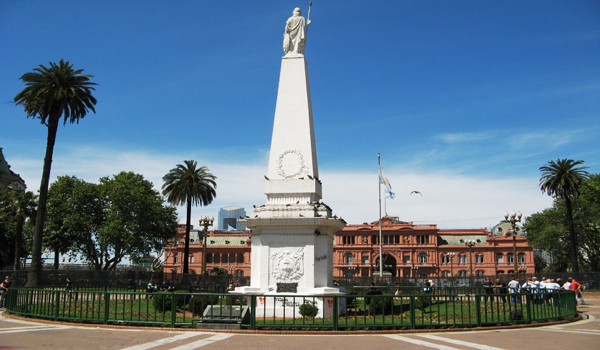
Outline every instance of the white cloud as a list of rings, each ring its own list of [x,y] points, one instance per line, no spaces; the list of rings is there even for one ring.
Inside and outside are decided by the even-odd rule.
[[[539,191],[537,178],[496,179],[465,175],[459,176],[448,173],[420,173],[408,174],[389,169],[386,173],[397,196],[394,200],[382,198],[383,211],[402,220],[412,221],[416,224],[437,224],[441,228],[481,228],[496,224],[502,218],[505,211],[518,210],[527,215],[551,206],[552,199]],[[159,154],[145,151],[110,150],[88,146],[83,148],[69,148],[77,151],[56,154],[53,162],[52,179],[62,175],[74,175],[90,182],[96,182],[100,177],[113,175],[121,171],[132,171],[142,174],[160,190],[163,175],[176,165],[189,158],[178,155]],[[320,177],[323,183],[323,201],[331,207],[335,214],[343,218],[350,224],[376,221],[379,214],[377,168],[370,172],[320,170]],[[251,215],[253,205],[265,204],[264,180],[267,164],[260,161],[253,164],[228,164],[200,158],[195,158],[200,165],[206,165],[217,178],[217,197],[209,207],[194,207],[192,214],[194,224],[202,214],[216,216],[220,207],[231,205],[241,205]],[[9,159],[13,170],[21,174],[32,191],[38,191],[42,161],[29,159]],[[185,222],[185,208],[179,207],[180,222]],[[412,190],[419,190],[423,195],[409,195]]]

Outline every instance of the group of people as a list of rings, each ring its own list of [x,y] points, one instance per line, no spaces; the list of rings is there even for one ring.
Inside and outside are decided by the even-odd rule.
[[[546,298],[537,298],[541,300],[543,299],[550,300],[550,293],[560,289],[575,291],[577,301],[581,304],[586,304],[582,296],[582,285],[570,276],[564,284],[561,279],[547,279],[543,276],[541,281],[538,281],[536,277],[529,278],[521,285],[516,278],[512,277],[511,281],[508,284],[508,291],[510,294],[514,294],[511,299],[515,304],[520,300],[515,294],[523,292],[536,293],[546,293],[548,294]]]

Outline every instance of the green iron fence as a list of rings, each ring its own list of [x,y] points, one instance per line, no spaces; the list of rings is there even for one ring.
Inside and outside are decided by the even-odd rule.
[[[548,291],[540,290],[536,293],[488,294],[479,289],[451,288],[433,288],[427,292],[416,288],[409,293],[396,293],[394,289],[353,291],[354,294],[325,296],[273,295],[251,295],[245,296],[223,293],[190,293],[186,290],[153,293],[126,291],[114,291],[109,287],[104,290],[83,290],[11,288],[8,294],[6,309],[12,314],[30,317],[91,323],[145,325],[172,327],[194,327],[199,322],[241,322],[241,327],[248,329],[311,329],[334,330],[480,327],[489,325],[542,322],[572,317],[577,314],[575,294],[568,290]],[[248,314],[247,322],[242,322],[244,311]],[[324,306],[329,305],[329,314],[325,313]]]

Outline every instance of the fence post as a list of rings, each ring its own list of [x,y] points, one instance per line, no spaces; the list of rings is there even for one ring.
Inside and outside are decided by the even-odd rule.
[[[525,293],[525,296],[527,316],[528,323],[532,323],[531,303],[532,301],[531,294],[529,293]]]
[[[481,327],[481,294],[477,293],[475,295],[475,301],[476,315],[476,319],[477,327]]]
[[[172,292],[174,293],[170,293],[171,295],[171,327],[173,328],[175,327],[176,319],[176,306],[177,308],[176,301],[176,293]]]
[[[415,295],[413,294],[411,294],[410,299],[410,321],[411,329],[415,329],[416,327],[416,314],[415,316],[416,310]]]
[[[110,307],[110,293],[109,293],[105,291],[104,294],[105,305],[104,320],[104,324],[108,324],[109,315]]]
[[[339,304],[338,306],[339,301],[338,296],[334,295],[333,298],[333,308],[332,312],[333,312],[332,318],[333,322],[333,330],[336,331],[338,330],[339,312],[338,307],[339,309]]]
[[[57,321],[60,309],[60,291],[56,291],[55,302],[55,312],[54,321]]]
[[[256,295],[251,294],[250,297],[250,328],[251,330],[255,330],[256,328]]]

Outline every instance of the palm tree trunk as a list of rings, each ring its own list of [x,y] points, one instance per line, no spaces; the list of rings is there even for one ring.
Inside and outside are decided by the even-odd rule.
[[[54,269],[57,270],[59,269],[59,262],[60,252],[58,248],[55,248],[54,255]]]
[[[188,198],[187,202],[186,223],[185,245],[184,250],[183,274],[188,274],[189,272],[189,247],[190,237],[191,215],[191,198]]]
[[[569,233],[570,242],[571,258],[571,262],[572,272],[577,273],[579,272],[578,267],[578,258],[576,238],[574,227],[572,208],[571,201],[569,197],[565,195],[565,202],[567,211],[566,216]]]
[[[43,170],[41,181],[37,215],[32,248],[32,257],[31,264],[26,285],[28,287],[38,287],[41,281],[42,269],[42,249],[43,231],[47,206],[48,192],[52,160],[58,125],[60,114],[57,117],[49,117],[47,145],[44,161]]]

